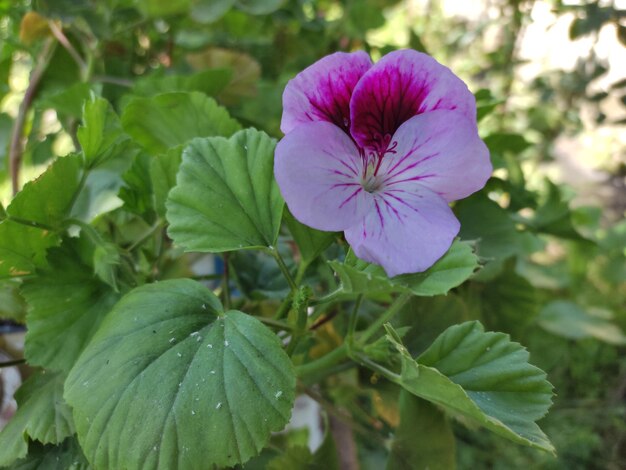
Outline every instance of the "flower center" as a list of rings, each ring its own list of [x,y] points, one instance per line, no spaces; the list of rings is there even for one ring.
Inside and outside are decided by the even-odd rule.
[[[364,152],[360,153],[364,161],[363,172],[361,180],[361,185],[366,192],[371,193],[378,191],[382,187],[384,180],[384,175],[379,175],[379,172],[383,159],[387,153],[394,154],[396,153],[397,142],[395,140],[390,146],[389,144],[390,136],[386,136],[387,145],[386,150],[382,151],[373,150],[367,156]]]
[[[380,178],[369,169],[374,167],[371,164],[366,171],[366,173],[362,179],[361,184],[364,190],[369,193],[373,193],[377,191],[381,188],[382,184],[382,178]]]

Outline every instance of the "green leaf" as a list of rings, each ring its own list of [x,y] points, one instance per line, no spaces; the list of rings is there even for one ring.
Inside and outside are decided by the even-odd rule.
[[[403,390],[400,394],[400,424],[395,432],[391,451],[387,465],[387,470],[416,470],[420,469],[439,470],[452,470],[456,469],[455,440],[450,423],[443,413],[430,403],[415,396]]]
[[[286,209],[283,216],[291,234],[298,246],[303,262],[308,264],[316,258],[332,243],[336,236],[335,232],[325,232],[316,230],[301,223]]]
[[[162,153],[173,147],[185,144],[196,137],[221,136],[228,137],[241,128],[237,121],[231,118],[225,108],[221,107],[212,99],[198,92],[189,93],[168,93],[149,98],[136,98],[129,102],[122,114],[122,123],[126,132],[149,152],[153,154]]]
[[[179,14],[187,12],[190,6],[191,0],[135,0],[135,3],[140,11],[146,16],[151,17],[161,17]]]
[[[84,156],[88,167],[93,167],[109,159],[122,151],[124,147],[128,144],[129,138],[123,131],[119,120],[108,101],[102,98],[93,96],[85,103],[83,111],[83,124],[77,131],[77,137],[81,145]]]
[[[193,140],[183,153],[183,161],[177,177],[177,186],[170,191],[167,203],[167,218],[170,224],[168,231],[171,238],[188,251],[221,252],[244,248],[272,246],[276,244],[284,203],[273,175],[273,164],[275,141],[262,132],[250,129],[239,132],[229,139],[217,137]]]
[[[56,446],[50,445],[45,445],[35,442],[30,444],[28,450],[28,455],[24,458],[16,462],[11,466],[11,470],[87,470],[90,468],[75,438],[68,438],[61,444]]]
[[[134,94],[142,96],[150,96],[158,94],[174,92],[185,92],[198,91],[210,96],[216,96],[231,82],[233,73],[229,68],[213,68],[189,75],[149,75],[138,80],[134,83],[132,91]],[[194,20],[199,20],[194,15]]]
[[[155,209],[160,216],[165,216],[166,210],[165,204],[169,192],[176,184],[176,177],[182,161],[182,156],[183,146],[178,146],[171,149],[164,153],[153,158],[150,164],[150,173],[155,201]]]
[[[402,367],[401,375],[391,377],[399,385],[411,393],[440,406],[455,416],[483,426],[497,434],[517,443],[553,452],[554,448],[535,421],[544,416],[551,405],[552,388],[544,372],[528,363],[529,354],[521,345],[510,341],[509,336],[502,333],[485,332],[481,324],[475,321],[450,327],[416,360],[412,358],[407,350],[400,342],[395,332],[387,325],[388,339],[399,350]]]
[[[45,443],[59,443],[74,433],[74,428],[71,411],[62,398],[64,375],[42,371],[34,374],[20,387],[15,396],[18,406],[17,412],[0,434],[0,467],[10,465],[16,460],[25,456],[28,449],[28,439],[35,440]]]
[[[192,8],[191,15],[194,21],[201,23],[211,23],[218,20],[234,6],[236,0],[196,0]]]
[[[105,314],[113,307],[118,297],[110,288],[94,277],[92,269],[82,264],[70,249],[64,248],[52,250],[49,254],[50,268],[42,271],[38,277],[24,282],[22,293],[29,307],[27,317],[28,329],[25,340],[25,354],[30,364],[67,372],[72,366],[91,337],[95,333]]]
[[[94,272],[98,278],[111,287],[116,292],[118,292],[117,271],[121,261],[121,257],[117,245],[106,241],[96,245],[93,256]]]
[[[7,280],[5,281],[0,281],[0,319],[10,319],[19,322],[24,322],[26,311],[26,304],[19,292],[19,281],[13,280]]]
[[[65,397],[73,408],[79,441],[94,468],[159,469],[197,469],[200,461],[203,468],[230,466],[244,462],[258,453],[267,444],[271,433],[282,429],[288,422],[295,395],[295,373],[278,337],[253,317],[237,311],[224,312],[217,298],[203,286],[193,281],[181,279],[146,285],[133,290],[122,299],[108,316],[70,373],[66,383]]]
[[[407,274],[388,278],[381,267],[358,259],[349,255],[343,264],[333,260],[329,263],[341,279],[342,289],[347,293],[376,294],[396,292],[409,292],[419,296],[431,296],[444,294],[468,279],[478,266],[477,259],[473,252],[470,243],[455,241],[447,253],[429,269],[423,273]]]
[[[10,218],[13,217],[52,227],[59,227],[71,209],[80,185],[81,178],[83,173],[80,155],[72,154],[55,160],[40,177],[27,183],[23,188],[14,198],[6,211]]]
[[[0,222],[0,277],[7,277],[31,274],[36,268],[45,266],[45,255],[48,248],[58,244],[60,240],[57,231],[71,209],[81,185],[82,172],[82,163],[79,155],[70,155],[55,160],[42,175],[26,184],[23,188],[13,199],[6,211],[8,218]]]
[[[290,287],[281,271],[278,267],[274,258],[268,254],[261,251],[253,251],[243,250],[232,253],[229,258],[230,262],[234,269],[236,276],[238,286],[246,297],[256,300],[271,298],[282,301],[290,292]],[[287,268],[292,269],[293,265],[287,257],[284,249],[280,252],[286,260]],[[279,245],[279,249],[284,247]]]
[[[236,6],[247,13],[255,15],[264,15],[272,13],[281,7],[285,0],[236,0]]]
[[[538,289],[533,286],[529,281],[517,274],[512,266],[506,266],[502,274],[487,283],[472,285],[471,288],[480,292],[478,310],[477,314],[481,315],[488,327],[492,329],[509,333],[515,338],[521,337],[528,326],[532,323],[539,312],[541,305],[541,300]]]
[[[556,300],[546,305],[541,311],[537,319],[539,325],[544,329],[551,333],[564,338],[576,340],[587,338],[593,338],[611,344],[618,345],[622,345],[626,344],[626,337],[619,327],[615,324],[611,322],[611,317],[596,315],[592,313],[588,313],[575,303],[570,301],[562,300]]]
[[[89,83],[77,82],[61,91],[49,96],[45,97],[40,104],[41,109],[54,108],[58,115],[62,116],[66,116],[74,118],[81,118],[84,102],[89,99],[91,91],[91,87]]]
[[[46,265],[45,255],[47,249],[58,244],[60,240],[56,233],[32,227],[9,220],[5,220],[0,223],[0,278],[27,275],[33,273],[35,269]]]
[[[455,208],[455,212],[461,224],[460,237],[464,240],[476,240],[478,244],[478,252],[481,257],[488,259],[506,258],[523,251],[523,246],[525,242],[524,235],[517,231],[515,223],[509,216],[505,210],[482,194],[479,194],[460,202]]]

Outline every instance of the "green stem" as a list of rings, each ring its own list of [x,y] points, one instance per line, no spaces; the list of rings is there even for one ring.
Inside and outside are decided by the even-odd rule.
[[[151,227],[134,242],[132,244],[127,250],[129,252],[133,251],[136,248],[142,244],[152,236],[156,232],[162,227],[163,222],[160,218]]]
[[[307,381],[318,378],[326,374],[328,370],[345,360],[348,359],[348,349],[346,344],[344,343],[336,349],[320,358],[308,363],[296,367],[296,373],[299,378]]]
[[[401,376],[379,364],[373,361],[368,357],[360,353],[355,353],[352,357],[356,362],[367,367],[391,381],[395,383],[400,383],[401,379]]]
[[[295,283],[297,286],[301,285],[303,279],[307,268],[309,264],[310,263],[301,262],[296,273],[295,279]]]
[[[346,294],[340,286],[339,288],[329,293],[324,296],[317,299],[313,299],[310,301],[310,305],[313,306],[337,301],[346,298],[350,298],[352,294]]]
[[[231,295],[229,281],[230,283],[229,268],[229,254],[224,252],[223,256],[224,270],[224,274],[222,279],[223,301],[225,310],[230,310],[231,306]]]
[[[307,328],[307,312],[308,302],[300,299],[296,301],[297,307],[297,315],[295,328],[293,330],[293,334],[286,351],[289,356],[292,356],[298,345],[301,339],[306,332]],[[299,295],[302,293],[301,291]]]
[[[360,334],[357,342],[359,346],[363,346],[373,335],[396,315],[411,297],[411,293],[404,293],[397,298],[387,310],[370,325],[364,332]]]
[[[289,292],[289,293],[283,301],[281,305],[274,315],[273,318],[276,320],[278,320],[285,316],[291,307],[292,302],[293,298],[293,292]]]
[[[73,46],[64,33],[61,28],[58,27],[54,21],[50,20],[48,23],[49,28],[53,35],[58,41],[66,50],[79,67],[82,77],[86,72],[87,68],[87,64]]]
[[[17,194],[20,188],[19,179],[24,148],[23,141],[23,134],[26,122],[27,114],[33,102],[41,80],[47,68],[54,51],[57,41],[52,38],[48,38],[44,44],[40,54],[37,58],[29,79],[29,83],[19,107],[18,113],[12,125],[8,155],[8,161],[9,173],[11,177],[12,191],[13,195]]]
[[[288,283],[293,294],[297,291],[298,287],[293,278],[284,260],[280,254],[277,248],[273,247],[268,247],[267,251],[274,257],[276,261],[278,266]]]
[[[353,342],[354,334],[355,333],[358,315],[359,310],[364,296],[362,294],[357,297],[349,318],[348,331],[346,336],[346,340],[350,346]]]
[[[281,330],[289,331],[293,329],[293,327],[285,322],[275,320],[275,319],[264,317],[255,317],[256,319],[265,324],[271,327],[273,327],[277,328]]]

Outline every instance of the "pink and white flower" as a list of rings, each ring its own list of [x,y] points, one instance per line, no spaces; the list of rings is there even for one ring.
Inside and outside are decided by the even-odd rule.
[[[426,270],[447,251],[459,230],[459,223],[447,203],[469,196],[484,186],[492,171],[489,154],[477,131],[475,99],[465,84],[448,69],[429,56],[412,50],[401,50],[389,54],[373,65],[365,52],[332,54],[311,65],[288,83],[283,96],[284,109],[281,128],[285,135],[276,148],[275,175],[284,198],[293,215],[303,223],[319,230],[342,231],[358,257],[382,266],[389,276]]]

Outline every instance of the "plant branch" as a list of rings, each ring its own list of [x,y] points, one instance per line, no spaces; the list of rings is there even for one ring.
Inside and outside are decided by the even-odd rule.
[[[130,88],[133,86],[133,81],[128,79],[103,75],[96,75],[92,77],[92,81],[103,83],[106,83],[119,86],[121,87]]]
[[[0,362],[0,368],[11,367],[22,364],[26,362],[26,359],[15,359],[17,360],[13,360],[4,362]]]
[[[163,222],[161,219],[157,219],[157,221],[143,234],[134,242],[131,245],[127,250],[129,252],[133,251],[136,248],[142,244],[147,240],[162,227]]]
[[[36,62],[31,74],[29,84],[19,107],[17,115],[12,128],[11,135],[8,160],[9,164],[9,170],[11,177],[13,196],[20,190],[19,177],[23,152],[23,133],[27,114],[31,106],[37,91],[39,84],[48,65],[56,44],[55,38],[48,38],[45,42],[42,50],[36,60]]]
[[[52,33],[59,43],[65,48],[72,58],[77,64],[82,74],[84,74],[88,66],[87,64],[73,46],[63,31],[53,20],[48,21],[48,25]]]
[[[224,253],[223,255],[224,271],[222,281],[222,288],[224,300],[223,299],[224,308],[229,311],[231,307],[231,295],[229,281],[230,283],[229,262],[229,253]]]
[[[294,328],[290,325],[284,322],[275,320],[271,318],[256,316],[255,318],[261,322],[271,327],[277,328],[281,330],[289,331],[293,329]]]
[[[298,287],[293,278],[284,260],[276,247],[270,247],[266,250],[268,250],[270,254],[274,257],[276,261],[278,266],[290,287],[292,294],[297,291]]]
[[[364,332],[360,334],[357,343],[362,346],[386,323],[390,321],[395,316],[411,297],[410,293],[404,293],[397,298],[385,312],[374,321]]]
[[[344,343],[333,351],[311,362],[296,367],[296,373],[299,378],[304,381],[314,381],[325,375],[330,368],[348,359],[348,351],[346,343]]]

